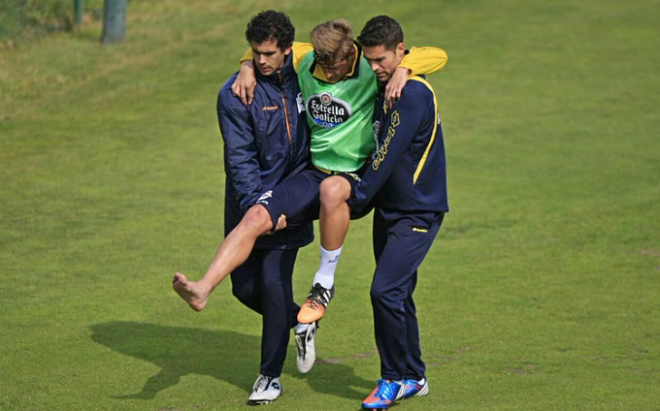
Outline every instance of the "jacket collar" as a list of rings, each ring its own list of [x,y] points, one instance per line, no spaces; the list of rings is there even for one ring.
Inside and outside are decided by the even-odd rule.
[[[293,62],[293,51],[285,58],[284,64],[279,71],[269,75],[264,75],[256,68],[256,73],[257,81],[261,82],[265,82],[277,84],[282,84],[287,83],[291,81],[292,75],[295,75],[295,73],[292,62]]]

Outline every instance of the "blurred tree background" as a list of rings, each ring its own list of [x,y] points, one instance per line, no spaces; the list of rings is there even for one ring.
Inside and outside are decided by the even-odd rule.
[[[49,32],[62,31],[71,31],[74,27],[74,2],[70,0],[1,0],[0,5],[0,41],[6,47],[11,47],[17,44],[28,42],[40,37]],[[84,14],[84,21],[101,19],[103,6],[103,0],[83,0]]]

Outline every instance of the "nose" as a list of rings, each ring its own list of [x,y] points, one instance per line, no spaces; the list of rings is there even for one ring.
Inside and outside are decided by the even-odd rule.
[[[376,72],[379,67],[379,65],[375,63],[372,63],[370,64],[372,71]]]
[[[259,55],[258,60],[258,64],[262,65],[266,63],[267,59],[266,61],[266,56],[262,55]]]
[[[325,74],[327,79],[331,80],[334,76],[334,72],[330,70],[324,70],[324,74]]]

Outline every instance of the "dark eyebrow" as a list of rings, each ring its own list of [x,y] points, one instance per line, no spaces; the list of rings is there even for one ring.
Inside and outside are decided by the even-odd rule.
[[[261,52],[255,49],[252,49],[254,55],[255,54],[260,54],[270,56],[275,54],[275,51]]]

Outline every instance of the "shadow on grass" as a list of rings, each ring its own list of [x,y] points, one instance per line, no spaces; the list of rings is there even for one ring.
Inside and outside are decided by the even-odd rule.
[[[229,383],[249,392],[258,373],[260,353],[260,338],[231,331],[218,330],[214,331],[181,327],[171,327],[144,323],[116,321],[92,325],[92,340],[119,353],[150,362],[162,369],[159,373],[149,378],[140,392],[117,397],[119,399],[153,399],[157,393],[177,384],[184,375],[195,374],[206,375]],[[306,375],[299,374],[291,364],[295,359],[295,349],[289,348],[284,371],[298,379],[306,379],[313,391],[344,398],[361,400],[373,386],[373,381],[368,381],[356,376],[352,367],[339,363],[318,363],[312,372]]]

